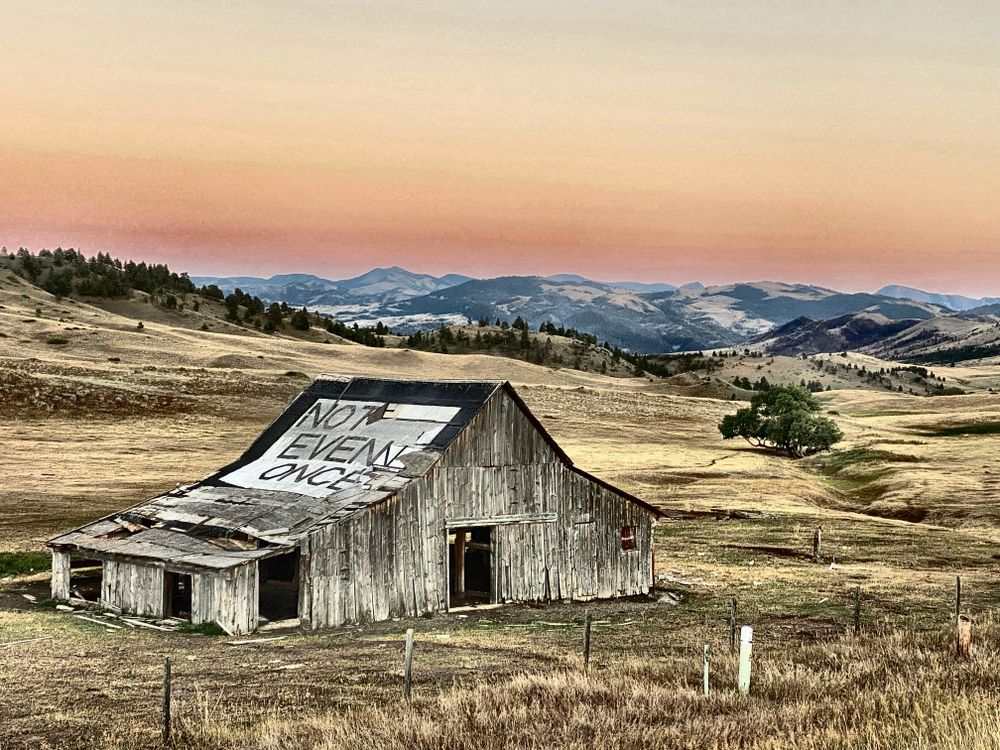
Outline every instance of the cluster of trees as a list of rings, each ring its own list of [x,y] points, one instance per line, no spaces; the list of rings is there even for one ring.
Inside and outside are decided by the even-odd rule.
[[[374,328],[368,327],[359,327],[357,323],[350,327],[331,318],[323,318],[323,324],[326,331],[356,343],[362,344],[366,346],[384,348],[386,344],[384,336],[391,333],[390,329],[379,322]]]
[[[461,328],[444,325],[431,332],[417,332],[407,337],[402,344],[409,348],[444,353],[480,353],[495,354],[524,360],[541,365],[557,367],[567,365],[583,370],[591,363],[588,354],[597,354],[600,363],[592,367],[601,373],[608,373],[608,359],[617,363],[625,358],[620,350],[613,350],[610,344],[598,345],[596,336],[547,322],[541,324],[538,330],[544,337],[532,335],[531,328],[525,319],[519,316],[512,322],[497,318],[492,324],[485,318],[478,320],[478,327],[472,334]],[[550,336],[561,336],[570,340],[569,347],[555,347]]]
[[[226,319],[233,323],[249,325],[265,332],[272,333],[284,327],[286,317],[295,329],[309,330],[309,313],[304,308],[300,311],[293,310],[284,302],[273,302],[268,306],[259,298],[238,288],[222,298],[226,309]],[[210,296],[217,298],[214,290],[209,289]]]
[[[828,449],[844,436],[833,420],[818,415],[820,405],[816,398],[807,389],[800,386],[771,386],[766,390],[756,393],[752,398],[749,406],[723,418],[718,426],[723,439],[742,438],[752,445],[775,450],[797,458]]]
[[[194,293],[198,291],[187,275],[171,272],[165,264],[147,264],[143,262],[124,261],[102,252],[88,258],[78,250],[57,248],[53,250],[44,249],[35,254],[22,247],[15,253],[8,253],[6,247],[0,250],[0,264],[9,268],[16,274],[58,297],[74,294],[92,297],[118,298],[127,297],[134,289],[149,293],[173,295]]]
[[[920,360],[929,363],[949,366],[953,366],[957,363],[973,360],[1000,356],[1000,344],[988,344],[984,345],[976,345],[956,346],[931,352],[920,354]]]
[[[320,327],[330,333],[351,341],[373,347],[382,347],[386,345],[384,336],[390,333],[389,329],[380,322],[373,328],[346,325],[333,319],[310,311],[304,306],[298,309],[290,307],[286,302],[273,302],[267,305],[259,298],[236,288],[233,292],[223,297],[218,293],[211,291],[211,296],[222,299],[226,309],[226,319],[234,323],[249,325],[270,334],[289,326],[292,330],[307,331],[314,327]]]
[[[572,339],[591,346],[597,346],[599,340],[595,335],[579,331],[574,328],[567,328],[561,325],[557,327],[551,322],[543,322],[539,327],[539,332],[550,335],[555,335]],[[612,348],[608,342],[605,342],[603,346],[610,351]]]
[[[923,395],[958,395],[964,393],[960,388],[945,387],[946,377],[936,375],[925,367],[917,365],[906,365],[868,369],[865,364],[857,365],[850,362],[840,363],[833,360],[816,357],[809,360],[814,367],[822,372],[834,375],[840,373],[851,378],[856,378],[870,385],[901,393],[904,393],[904,384],[897,381],[909,375],[909,382],[923,389]],[[913,395],[919,395],[912,386],[906,391]],[[847,352],[840,354],[846,358]]]
[[[667,377],[688,372],[704,372],[707,377],[723,368],[725,364],[719,360],[726,354],[718,356],[713,352],[710,357],[706,357],[702,351],[668,355],[631,355],[621,354],[641,370],[638,374],[650,373],[659,377]]]
[[[738,376],[733,379],[732,384],[737,387],[745,390],[756,391],[767,391],[771,386],[767,378],[763,376],[756,381],[751,381],[748,377],[742,376]]]
[[[748,377],[742,376],[738,376],[733,379],[732,384],[737,387],[746,390],[761,392],[769,390],[772,386],[766,377],[762,376],[756,381],[751,381]],[[816,380],[812,380],[806,381],[803,377],[800,381],[799,387],[803,388],[812,393],[821,392],[825,390],[830,390],[829,386],[824,387],[820,381]]]
[[[405,344],[408,348],[445,353],[501,353],[505,355],[527,360],[537,364],[554,364],[561,363],[561,357],[555,353],[551,341],[547,340],[543,343],[532,337],[528,326],[520,317],[512,324],[499,319],[492,330],[476,330],[473,336],[461,329],[455,330],[444,324],[437,330],[429,332],[417,332],[407,337]],[[479,327],[488,328],[488,324]]]

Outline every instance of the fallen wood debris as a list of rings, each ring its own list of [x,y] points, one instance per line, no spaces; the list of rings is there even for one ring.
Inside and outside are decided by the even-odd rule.
[[[106,627],[116,629],[122,629],[123,626],[108,622],[78,614],[73,615],[75,618],[83,620]]]
[[[249,639],[227,642],[227,645],[234,646],[248,645],[261,643],[278,641],[286,639],[289,636],[277,636],[271,637],[253,639]]]
[[[37,603],[37,599],[38,598],[33,595],[25,593],[24,594],[23,592],[22,597],[32,603]]]
[[[173,632],[174,628],[165,627],[148,622],[136,618],[120,617],[121,621],[129,625],[147,628],[165,632]]]
[[[52,639],[52,636],[44,636],[35,638],[18,640],[0,643],[0,647],[4,647],[28,643],[50,640]]]
[[[689,579],[678,577],[675,570],[669,573],[658,575],[656,580],[657,584],[664,583],[664,582],[681,586],[696,586],[713,587],[719,584],[701,578],[695,579]],[[750,564],[754,564],[752,560]]]
[[[299,626],[301,622],[299,618],[292,618],[290,619],[271,621],[261,625],[258,627],[258,631],[264,632],[289,628],[295,628]]]

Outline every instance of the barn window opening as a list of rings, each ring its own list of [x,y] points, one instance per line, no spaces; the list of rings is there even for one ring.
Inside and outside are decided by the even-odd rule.
[[[632,525],[627,525],[622,527],[620,536],[621,540],[621,550],[626,551],[637,549],[636,540],[636,526]]]
[[[299,579],[299,552],[297,549],[286,554],[264,559],[259,561],[258,609],[261,620],[274,621],[293,619],[298,617]]]
[[[494,600],[493,590],[492,549],[494,527],[485,526],[453,529],[449,531],[449,606],[453,607],[489,603]]]
[[[164,615],[168,617],[175,617],[185,619],[189,619],[191,615],[192,603],[192,579],[191,575],[166,571],[164,575]]]
[[[338,551],[338,557],[339,576],[341,580],[350,580],[350,550],[348,546],[346,546]]]

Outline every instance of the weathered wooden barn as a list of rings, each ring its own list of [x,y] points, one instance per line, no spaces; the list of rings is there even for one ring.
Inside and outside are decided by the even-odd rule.
[[[303,391],[238,460],[198,483],[171,490],[144,503],[52,539],[52,598],[69,598],[71,558],[101,561],[103,605],[138,615],[190,617],[194,623],[215,622],[231,634],[254,631],[260,622],[298,618],[302,627],[315,628],[446,610],[469,604],[606,598],[647,593],[653,584],[652,532],[658,512],[639,499],[575,467],[508,383],[500,381],[423,381],[323,376]]]

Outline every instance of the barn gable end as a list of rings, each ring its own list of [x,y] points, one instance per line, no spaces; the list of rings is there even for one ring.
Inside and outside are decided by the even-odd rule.
[[[428,472],[389,499],[336,524],[313,532],[304,546],[304,561],[308,558],[302,602],[311,628],[454,609],[457,535],[488,537],[490,603],[602,598],[645,594],[652,586],[652,531],[656,512],[633,497],[577,470],[534,418],[512,388],[506,384],[489,398]]]

